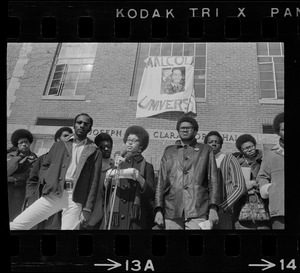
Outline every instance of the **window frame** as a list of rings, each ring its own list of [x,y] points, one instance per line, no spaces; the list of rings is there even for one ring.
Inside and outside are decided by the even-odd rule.
[[[270,55],[270,42],[258,42],[257,44],[256,42],[257,48],[257,59],[259,78],[259,87],[260,95],[259,102],[263,104],[283,104],[284,102],[284,98],[278,98],[278,92],[282,90],[278,90],[277,82],[278,80],[276,82],[276,74],[275,63],[274,58],[282,57],[283,59],[284,60],[284,51],[283,46],[284,46],[283,42],[271,42],[274,43],[279,43],[280,49],[280,55]],[[264,81],[262,80],[261,79],[261,74],[260,65],[262,64],[271,64],[272,66],[272,72],[274,87],[274,94],[275,96],[271,98],[262,97],[262,91],[268,89],[262,89],[260,84]],[[267,55],[259,55],[258,48],[258,44],[261,43],[266,43],[267,47]],[[270,58],[271,60],[272,61],[261,62],[260,63],[259,58]],[[285,73],[285,68],[283,71],[284,75]],[[285,82],[285,80],[283,80],[283,85]],[[283,66],[285,62],[283,61]],[[284,89],[283,92],[284,94]]]
[[[82,66],[84,65],[82,62],[83,59],[92,59],[92,57],[73,58],[75,59],[81,60],[80,69],[78,73],[77,78],[75,84],[74,94],[70,95],[64,95],[63,93],[62,82],[66,83],[65,82],[65,79],[68,74],[65,70],[66,68],[64,69],[62,77],[60,79],[59,89],[57,93],[58,94],[49,95],[50,89],[51,89],[51,85],[54,79],[54,75],[59,61],[59,55],[60,55],[63,44],[64,43],[58,43],[58,44],[53,61],[51,66],[51,70],[48,77],[44,91],[42,98],[42,100],[84,100],[86,99],[86,95],[77,95],[76,93],[78,84],[78,80],[81,72],[82,72]],[[94,67],[96,56],[96,51],[95,53],[95,57],[93,57],[94,60],[93,65]],[[70,61],[72,58],[63,58],[67,60]],[[93,68],[90,73],[92,74]],[[68,63],[66,63],[66,66],[68,66]]]

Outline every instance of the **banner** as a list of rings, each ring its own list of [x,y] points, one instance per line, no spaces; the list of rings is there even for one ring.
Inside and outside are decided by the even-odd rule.
[[[137,109],[136,118],[153,116],[164,112],[177,111],[186,113],[191,112],[196,113],[196,107],[194,91],[194,56],[173,56],[163,57],[159,56],[157,57],[148,57],[145,61],[145,66],[142,78],[137,101]]]

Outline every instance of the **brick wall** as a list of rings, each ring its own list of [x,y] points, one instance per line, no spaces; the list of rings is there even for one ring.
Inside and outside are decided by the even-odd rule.
[[[8,124],[23,124],[34,125],[37,117],[72,118],[80,112],[88,112],[94,119],[94,127],[125,128],[131,125],[142,125],[147,129],[174,130],[178,119],[184,115],[179,112],[170,112],[151,117],[139,119],[135,119],[136,101],[129,99],[134,70],[137,47],[136,43],[106,43],[98,45],[94,66],[85,101],[59,100],[46,100],[42,99],[58,43],[40,43],[32,44],[33,48],[28,56],[29,62],[24,66],[25,72],[21,79],[21,86],[16,92],[16,100],[12,105],[12,112],[8,120]],[[256,43],[207,43],[206,102],[197,102],[197,116],[195,117],[199,124],[199,130],[206,131],[215,130],[229,132],[262,133],[262,122],[263,118],[273,119],[278,112],[283,111],[283,105],[259,104],[259,86]],[[174,140],[163,139],[157,140],[153,138],[144,154],[148,160],[154,164],[156,170],[165,147],[174,143]],[[19,49],[19,44],[13,44],[8,46],[8,76],[11,75],[16,54]],[[121,150],[124,145],[121,139],[117,137],[114,141],[114,151]],[[232,152],[237,151],[234,144],[227,143],[223,145],[224,152]],[[259,148],[263,147],[259,143]]]

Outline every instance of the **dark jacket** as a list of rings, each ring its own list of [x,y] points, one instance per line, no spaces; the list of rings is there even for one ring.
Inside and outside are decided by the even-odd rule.
[[[156,186],[155,207],[155,211],[159,208],[163,209],[164,217],[168,219],[182,218],[184,212],[185,218],[207,218],[209,210],[209,206],[213,204],[218,207],[220,202],[221,187],[217,175],[217,168],[215,159],[212,148],[208,145],[199,143],[195,139],[188,145],[181,146],[181,141],[177,141],[175,145],[169,146],[165,149],[164,154],[161,161],[157,187]]]
[[[82,204],[83,210],[92,211],[95,201],[101,173],[102,158],[102,154],[97,146],[89,139],[87,139],[87,143],[83,149],[77,168],[74,179],[73,197],[73,201]],[[46,170],[43,175],[44,186],[42,192],[43,195],[47,195],[51,194],[61,198],[65,185],[65,176],[72,157],[72,147],[73,139],[69,139],[68,141],[60,141],[53,144],[44,161],[41,168]]]
[[[32,153],[25,157],[21,157],[18,151],[14,151],[7,154],[7,172],[8,192],[9,214],[9,220],[11,221],[22,212],[22,209],[24,201],[26,188],[26,180],[28,179],[30,171],[34,162],[35,162],[37,158],[36,154]]]
[[[143,191],[140,190],[138,182],[132,179],[121,178],[119,187],[116,194],[116,198],[115,202],[119,202],[119,205],[114,213],[112,222],[111,229],[129,230],[146,229],[151,229],[154,224],[154,215],[153,215],[155,191],[154,182],[154,169],[152,164],[146,162],[144,170],[145,187]],[[137,154],[127,161],[126,161],[121,164],[120,169],[134,168],[140,171],[141,165],[144,158],[141,154]],[[101,229],[107,229],[110,209],[107,205],[107,220],[106,227],[103,220]],[[138,209],[134,207],[137,199],[137,191],[139,191],[140,200]],[[107,191],[110,198],[113,192],[109,186]]]

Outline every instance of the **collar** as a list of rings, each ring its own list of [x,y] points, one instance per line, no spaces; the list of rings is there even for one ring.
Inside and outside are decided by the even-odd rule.
[[[87,143],[87,138],[86,138],[82,141],[78,143],[74,142],[75,139],[74,134],[70,136],[67,141],[70,141],[77,145],[86,145]]]
[[[219,158],[223,153],[225,156],[225,153],[224,153],[221,151],[215,155],[215,159]]]
[[[188,145],[184,144],[181,140],[178,140],[175,142],[176,148],[180,148],[186,146],[188,146],[195,147],[198,142],[197,142],[196,138],[193,138],[189,144]]]
[[[135,154],[132,156],[132,160],[136,161],[138,163],[144,159],[144,158],[141,153],[136,153],[138,154]],[[129,163],[131,160],[131,159],[129,159]]]
[[[277,144],[271,148],[271,150],[278,154],[282,155],[283,157],[284,155],[284,149],[279,143]]]

